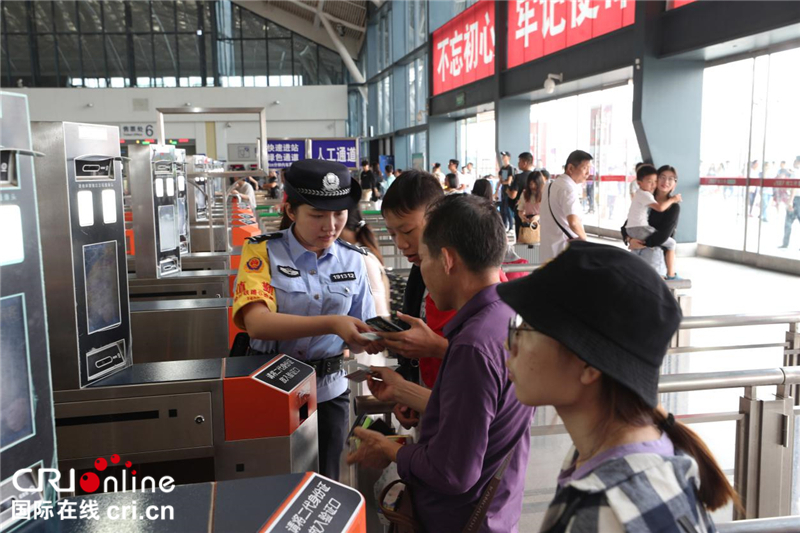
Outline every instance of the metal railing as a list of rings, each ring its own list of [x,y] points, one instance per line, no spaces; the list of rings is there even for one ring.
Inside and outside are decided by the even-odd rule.
[[[772,518],[743,520],[718,524],[716,526],[719,533],[796,533],[800,532],[800,516],[789,516]]]
[[[743,500],[745,513],[735,518],[762,518],[788,515],[791,510],[795,411],[800,415],[800,407],[795,408],[797,395],[791,393],[797,390],[800,383],[800,312],[789,312],[778,314],[745,314],[739,315],[683,317],[680,330],[788,324],[785,343],[756,343],[744,345],[703,347],[681,346],[670,348],[669,354],[684,354],[714,350],[728,350],[749,348],[782,347],[784,352],[784,367],[774,368],[695,373],[663,374],[660,379],[659,392],[663,394],[740,388],[744,389],[737,410],[718,413],[680,415],[681,422],[690,424],[733,421],[736,425],[734,483]],[[562,423],[531,426],[531,437],[543,437],[567,433]],[[391,409],[379,402],[363,401],[358,404],[373,414],[385,414]],[[758,400],[757,391],[758,387],[775,387],[774,399]],[[771,529],[731,529],[725,531],[771,531]],[[746,527],[768,527],[754,522]]]

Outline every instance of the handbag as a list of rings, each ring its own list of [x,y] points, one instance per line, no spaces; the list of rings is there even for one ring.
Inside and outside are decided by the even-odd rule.
[[[415,516],[411,494],[411,488],[401,480],[395,480],[386,486],[381,493],[378,503],[380,510],[390,522],[389,533],[422,533],[422,528]],[[516,448],[516,444],[507,454],[498,470],[489,482],[467,523],[462,533],[477,533],[484,521],[490,505],[493,500],[498,487],[510,462],[512,453]],[[384,504],[387,495],[391,488],[400,483],[404,483],[404,487],[397,499],[393,509]]]
[[[388,484],[382,491],[378,501],[379,507],[384,516],[390,521],[389,533],[417,533],[423,530],[414,515],[413,505],[409,486],[405,485],[397,499],[393,509],[385,505],[385,500],[389,492],[394,486],[404,482],[399,479]]]
[[[520,244],[536,244],[540,242],[540,226],[536,223],[523,223],[521,226],[519,235],[516,241]]]

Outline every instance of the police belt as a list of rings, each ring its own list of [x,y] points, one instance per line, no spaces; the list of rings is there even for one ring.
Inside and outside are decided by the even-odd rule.
[[[313,367],[317,375],[322,377],[337,373],[342,370],[344,357],[343,354],[339,354],[339,355],[318,360],[308,361],[303,361],[304,363]]]

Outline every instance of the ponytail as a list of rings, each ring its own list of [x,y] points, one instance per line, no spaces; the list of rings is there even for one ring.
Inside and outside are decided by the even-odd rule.
[[[672,414],[665,416],[663,410],[658,408],[652,411],[653,422],[668,435],[674,446],[694,458],[698,466],[700,481],[698,496],[705,507],[712,511],[721,508],[732,500],[736,509],[743,513],[741,501],[738,495],[728,481],[726,476],[703,440],[691,429],[687,425],[675,420]]]
[[[629,389],[603,374],[602,379],[602,399],[608,407],[607,415],[598,430],[604,437],[600,442],[606,441],[614,421],[631,426],[639,427],[654,424],[668,436],[676,450],[681,450],[693,458],[698,466],[700,486],[697,495],[701,503],[708,509],[713,511],[722,507],[732,500],[736,509],[744,514],[740,499],[711,452],[699,436],[684,424],[675,420],[671,414],[667,415],[662,408],[654,409],[645,404],[643,400]]]
[[[369,225],[362,220],[360,225],[355,230],[357,241],[358,243],[366,248],[375,255],[382,265],[384,264],[384,260],[380,251],[377,238],[371,229]]]
[[[383,257],[380,251],[378,240],[369,226],[363,218],[358,205],[355,205],[348,210],[348,219],[345,228],[353,232],[356,238],[356,243],[368,249],[383,265],[384,263]]]

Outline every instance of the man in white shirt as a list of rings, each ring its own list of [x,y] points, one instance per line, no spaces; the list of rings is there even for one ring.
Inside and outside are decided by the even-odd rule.
[[[471,191],[475,181],[475,177],[465,173],[459,171],[459,161],[454,159],[450,159],[448,166],[448,170],[452,173],[457,175],[461,190],[467,192]]]
[[[540,259],[543,263],[553,258],[565,249],[569,240],[577,239],[586,240],[586,235],[582,222],[583,209],[580,201],[582,189],[582,185],[588,178],[593,157],[585,151],[577,150],[571,153],[566,161],[564,174],[548,182],[543,192],[540,214],[541,241],[540,248]]]

